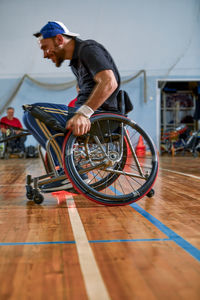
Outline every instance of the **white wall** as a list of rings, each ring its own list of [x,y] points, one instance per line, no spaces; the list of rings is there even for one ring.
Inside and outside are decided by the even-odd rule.
[[[66,64],[59,69],[56,69],[52,62],[43,60],[41,51],[39,49],[36,40],[32,34],[41,28],[48,20],[62,20],[73,32],[79,32],[82,39],[93,38],[103,43],[111,52],[120,70],[121,74],[130,74],[141,69],[145,69],[150,73],[158,73],[165,76],[175,63],[177,69],[173,72],[180,74],[184,68],[189,74],[200,73],[200,61],[199,57],[200,41],[200,36],[199,32],[200,26],[200,0],[126,0],[122,1],[116,0],[75,0],[71,1],[67,0],[0,0],[0,34],[1,38],[0,49],[0,76],[3,77],[12,75],[20,76],[26,73],[33,75],[38,74],[52,76],[71,75],[71,71]]]

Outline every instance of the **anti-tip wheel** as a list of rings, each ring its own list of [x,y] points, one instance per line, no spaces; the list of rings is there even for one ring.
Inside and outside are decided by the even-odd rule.
[[[145,195],[150,198],[154,196],[155,193],[154,189],[152,189]]]

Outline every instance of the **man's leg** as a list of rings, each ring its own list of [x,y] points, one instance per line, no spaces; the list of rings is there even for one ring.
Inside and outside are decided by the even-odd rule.
[[[49,127],[48,127],[42,122],[32,116],[31,113],[26,111],[23,119],[24,123],[27,128],[33,135],[40,144],[46,149],[46,143],[47,139],[58,132],[55,131]],[[37,103],[36,105],[45,111],[51,114],[59,121],[61,125],[65,128],[67,120],[72,116],[74,112],[74,108],[70,109],[70,114],[68,111],[68,107],[64,105],[55,104],[41,103]],[[64,174],[63,166],[62,161],[62,154],[61,152],[64,139],[64,137],[62,136],[55,139],[50,149],[55,163],[55,165],[59,165],[61,167],[60,174]],[[54,191],[67,190],[73,187],[71,183],[70,183],[68,179],[64,179],[44,185],[42,187],[43,192],[50,192]],[[86,176],[85,180],[89,180]]]
[[[22,136],[17,138],[18,142],[18,147],[20,152],[25,152],[25,144],[26,136]]]
[[[9,153],[14,153],[16,148],[16,139],[13,139],[7,142],[7,149]]]
[[[57,133],[56,131],[51,128],[46,126],[45,124],[32,116],[30,112],[26,111],[25,111],[23,119],[25,125],[27,129],[28,129],[43,148],[46,149],[46,141],[53,135]],[[69,118],[68,112],[68,108],[66,105],[58,104],[41,103],[37,103],[33,105],[35,105],[42,109],[53,116],[54,118],[58,120],[63,127],[65,127],[66,123]],[[58,137],[53,142],[50,148],[55,164],[58,165],[62,166],[62,158],[61,160],[62,154],[61,154],[63,139],[64,141],[64,137]]]

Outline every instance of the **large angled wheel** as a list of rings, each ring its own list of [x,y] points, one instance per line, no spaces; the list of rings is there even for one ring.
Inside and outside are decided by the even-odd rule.
[[[63,147],[63,162],[66,173],[76,190],[87,198],[102,204],[111,205],[124,205],[134,202],[138,200],[150,191],[155,181],[158,169],[158,163],[157,152],[151,139],[146,132],[134,122],[123,116],[107,113],[92,116],[91,121],[92,124],[90,132],[86,135],[79,137],[75,137],[71,132],[66,136]]]

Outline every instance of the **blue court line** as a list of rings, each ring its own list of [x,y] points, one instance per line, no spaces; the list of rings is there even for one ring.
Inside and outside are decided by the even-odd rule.
[[[56,244],[75,244],[75,241],[51,241],[47,242],[10,242],[0,243],[0,246],[11,246],[26,245],[41,245]]]
[[[51,241],[47,242],[10,242],[0,243],[0,246],[11,246],[28,245],[40,245],[57,244],[75,244],[75,241]],[[122,242],[138,242],[145,241],[143,242],[161,241],[169,241],[172,239],[168,238],[160,239],[156,238],[158,239],[122,239],[104,240],[91,240],[87,242],[92,243],[105,243]]]
[[[168,227],[154,217],[137,204],[135,203],[129,205],[133,208],[144,217],[160,230],[162,232],[169,237],[169,239],[173,241],[178,245],[192,256],[199,261],[200,261],[200,250],[199,250],[176,233]]]
[[[200,250],[199,250],[191,244],[185,240],[168,227],[162,223],[150,214],[137,204],[135,203],[130,204],[130,206],[143,216],[155,226],[162,232],[166,235],[173,241],[192,256],[199,261],[200,261]],[[119,194],[119,192],[118,190],[113,188],[114,187],[108,187],[117,194]]]
[[[105,240],[92,240],[88,242],[91,243],[105,243],[120,242],[144,242],[142,241],[146,242],[159,241],[171,241],[171,239],[169,238],[158,238],[156,239],[121,239]]]

